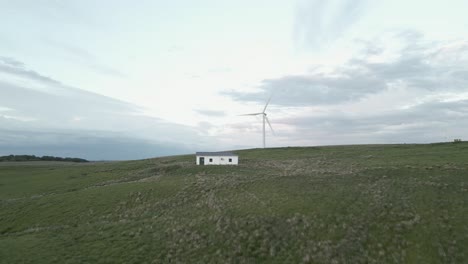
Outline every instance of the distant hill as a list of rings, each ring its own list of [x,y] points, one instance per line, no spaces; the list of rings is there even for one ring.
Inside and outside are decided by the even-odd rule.
[[[75,162],[89,162],[88,160],[79,158],[74,158],[66,157],[66,158],[50,156],[44,156],[40,157],[33,155],[9,155],[7,156],[0,156],[0,162],[7,161],[19,161],[17,162],[24,161],[54,161]]]

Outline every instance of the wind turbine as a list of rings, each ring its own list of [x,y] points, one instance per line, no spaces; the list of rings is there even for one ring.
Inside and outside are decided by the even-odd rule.
[[[268,118],[266,112],[266,110],[271,99],[271,96],[270,96],[262,112],[258,113],[244,114],[240,116],[255,116],[262,115],[263,119],[263,148],[267,147],[266,146],[266,135],[265,126],[265,122],[267,122],[270,128],[274,135],[274,131]]]

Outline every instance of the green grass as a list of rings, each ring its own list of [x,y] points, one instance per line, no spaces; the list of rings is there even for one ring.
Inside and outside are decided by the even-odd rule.
[[[468,143],[452,144],[336,146],[324,147],[239,150],[240,166],[196,166],[192,155],[133,161],[82,164],[50,162],[0,163],[0,263],[286,263],[468,263]]]

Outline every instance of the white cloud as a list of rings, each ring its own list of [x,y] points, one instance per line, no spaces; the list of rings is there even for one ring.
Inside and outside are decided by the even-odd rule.
[[[255,92],[238,92],[232,91],[225,93],[238,101],[249,101],[261,104],[269,94],[274,93],[272,114],[272,124],[279,126],[277,138],[271,138],[272,144],[291,145],[309,144],[369,143],[426,142],[446,140],[451,137],[461,137],[468,129],[468,110],[467,106],[468,82],[468,41],[458,41],[453,44],[442,42],[426,41],[421,35],[405,33],[392,36],[405,43],[398,49],[393,49],[391,55],[376,61],[374,57],[386,52],[386,46],[375,46],[375,42],[345,64],[328,73],[316,71],[307,74],[287,76],[263,81]],[[234,128],[241,134],[252,125],[239,123]],[[295,107],[296,111],[289,114],[276,110],[285,107]]]
[[[337,39],[343,37],[352,25],[358,21],[364,14],[369,1],[364,0],[331,0],[327,1],[315,0],[302,0],[297,3],[295,22],[295,37],[297,42],[308,48],[319,48],[330,44]]]
[[[215,148],[215,139],[205,140],[199,137],[199,130],[195,127],[180,125],[144,115],[139,107],[122,101],[67,86],[49,77],[44,76],[32,70],[27,69],[25,65],[15,60],[1,58],[0,73],[15,78],[6,78],[10,81],[0,81],[0,101],[1,109],[5,114],[0,115],[1,132],[8,141],[4,141],[1,145],[3,150],[17,147],[23,150],[27,149],[24,138],[27,137],[32,149],[37,146],[51,144],[56,139],[55,135],[61,135],[54,145],[59,143],[64,144],[57,149],[76,148],[82,136],[99,145],[99,141],[106,142],[112,141],[116,144],[122,143],[122,146],[114,146],[113,149],[121,149],[124,153],[108,156],[110,152],[100,154],[92,153],[96,148],[80,149],[78,154],[100,159],[124,157],[130,157],[123,146],[135,142],[139,142],[130,150],[135,152],[138,146],[143,146],[145,141],[156,149],[152,152],[145,147],[145,153],[162,154],[157,146],[164,146],[164,154],[172,154],[169,150],[171,146],[180,153],[181,150],[194,151],[200,144],[205,143],[205,149]],[[24,79],[35,84],[33,89],[21,82],[17,84],[11,83],[18,79]],[[70,138],[65,137],[70,134]]]

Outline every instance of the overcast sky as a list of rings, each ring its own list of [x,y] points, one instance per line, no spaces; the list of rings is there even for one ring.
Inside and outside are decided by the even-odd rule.
[[[212,0],[188,1],[104,1],[0,0],[0,155],[19,154],[74,156],[97,160],[130,159],[203,151],[261,147],[261,119],[239,114],[261,112],[267,99],[272,96],[267,112],[276,134],[267,133],[267,147],[381,143],[421,143],[447,141],[468,136],[468,1],[389,0],[373,1],[368,0],[228,1]]]

